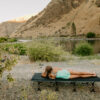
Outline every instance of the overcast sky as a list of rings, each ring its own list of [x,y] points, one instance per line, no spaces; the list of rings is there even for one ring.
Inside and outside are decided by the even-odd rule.
[[[39,12],[45,8],[46,6],[51,0],[0,0],[0,22],[2,22],[8,20],[13,19],[17,17],[25,16],[26,15],[35,14]]]

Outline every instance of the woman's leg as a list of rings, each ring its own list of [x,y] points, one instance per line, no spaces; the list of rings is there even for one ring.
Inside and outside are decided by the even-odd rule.
[[[81,77],[79,76],[81,75],[70,75],[70,79],[77,78]]]
[[[76,78],[80,78],[78,77],[82,78],[93,77],[95,77],[95,75],[72,75],[71,74],[70,79]]]
[[[69,70],[70,74],[73,75],[97,75],[94,73],[85,72],[81,72],[70,70]]]

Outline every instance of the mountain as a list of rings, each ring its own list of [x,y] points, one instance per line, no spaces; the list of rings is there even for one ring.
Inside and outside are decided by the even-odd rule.
[[[98,35],[100,35],[100,0],[52,0],[43,11],[42,11],[37,15],[33,17],[32,17],[27,21],[24,24],[11,34],[11,37],[19,37],[26,38],[31,37],[29,38],[40,36],[60,36],[77,35],[83,35],[87,33],[88,32],[94,32]]]
[[[1,23],[0,24],[0,37],[8,36],[12,33],[18,28],[22,25],[31,17],[33,16],[31,15],[27,15],[29,16],[25,16],[21,17],[11,20]]]
[[[28,15],[20,17],[19,17],[8,21],[11,22],[20,22],[18,23],[22,22],[25,22],[33,16],[34,16],[33,13],[32,15]]]

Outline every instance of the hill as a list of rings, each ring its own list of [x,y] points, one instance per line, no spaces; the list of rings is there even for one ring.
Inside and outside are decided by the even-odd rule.
[[[18,28],[26,22],[32,15],[27,15],[29,16],[25,16],[21,17],[11,20],[1,23],[0,24],[0,37],[10,36],[10,34],[14,32],[16,29],[17,31],[17,27]]]
[[[21,37],[26,38],[31,37],[29,38],[40,36],[60,36],[77,35],[82,35],[87,33],[88,32],[95,32],[98,36],[100,33],[100,0],[52,0],[44,10],[42,11],[37,15],[33,17],[32,17],[27,21],[10,36],[13,37]]]

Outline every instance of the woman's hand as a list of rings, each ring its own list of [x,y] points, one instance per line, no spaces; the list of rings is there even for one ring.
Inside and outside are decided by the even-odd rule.
[[[46,73],[44,72],[40,75],[45,78],[46,77]]]
[[[52,74],[51,75],[50,73],[49,78],[54,79],[56,78],[56,76]]]

